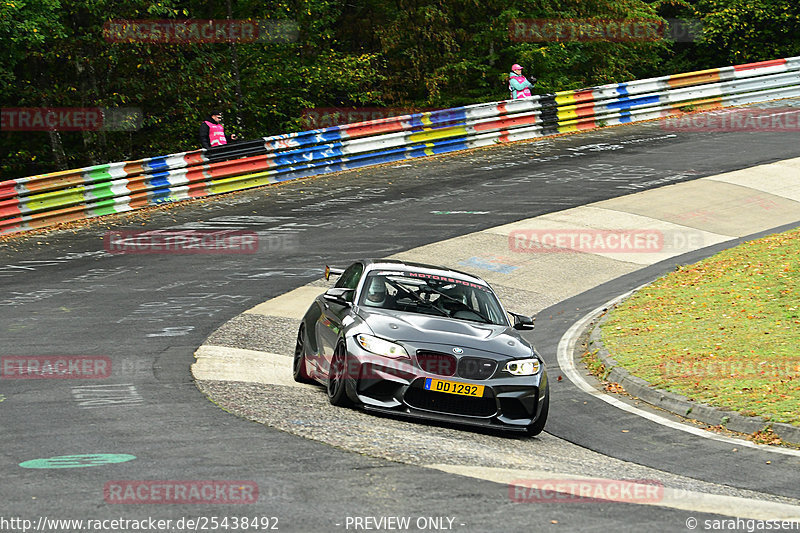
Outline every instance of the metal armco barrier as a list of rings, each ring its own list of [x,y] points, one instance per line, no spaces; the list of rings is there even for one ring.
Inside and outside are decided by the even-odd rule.
[[[263,138],[216,148],[70,170],[0,182],[0,235],[46,227],[61,223],[128,211],[144,207],[261,186],[297,178],[514,141],[677,115],[682,109],[707,110],[800,96],[800,57],[787,58],[530,97],[526,99],[487,103]]]

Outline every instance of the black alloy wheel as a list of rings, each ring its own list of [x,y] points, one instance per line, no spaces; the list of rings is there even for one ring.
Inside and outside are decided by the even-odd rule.
[[[340,342],[334,351],[329,371],[327,390],[329,402],[334,406],[343,407],[347,407],[352,405],[351,399],[347,396],[346,389],[347,365],[347,358],[346,349],[344,343]]]
[[[296,382],[303,383],[313,383],[313,381],[308,374],[306,370],[305,347],[305,325],[301,324],[298,333],[294,355],[293,362],[293,377]]]
[[[547,419],[549,411],[549,402],[550,398],[549,387],[549,382],[548,382],[545,389],[545,398],[538,418],[526,428],[527,435],[532,436],[539,435],[544,429]]]

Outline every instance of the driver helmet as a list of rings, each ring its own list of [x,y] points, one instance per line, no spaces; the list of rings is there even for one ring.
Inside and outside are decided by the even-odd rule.
[[[445,304],[453,305],[457,302],[463,305],[468,306],[468,300],[465,288],[459,284],[455,284],[451,286],[444,287],[442,292],[449,297],[442,300]]]
[[[378,307],[382,306],[386,300],[386,287],[384,282],[380,277],[376,277],[371,280],[369,284],[365,301],[365,305]]]

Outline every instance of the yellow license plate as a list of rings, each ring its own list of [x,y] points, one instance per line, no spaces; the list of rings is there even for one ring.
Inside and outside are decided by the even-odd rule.
[[[473,385],[436,379],[430,378],[426,378],[424,388],[428,390],[452,394],[463,395],[473,397],[483,397],[484,385]]]

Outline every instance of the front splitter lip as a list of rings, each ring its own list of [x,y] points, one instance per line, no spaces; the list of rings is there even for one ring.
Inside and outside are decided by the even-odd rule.
[[[525,433],[531,421],[524,425],[514,425],[497,422],[496,416],[488,418],[470,418],[418,410],[410,408],[404,405],[403,408],[384,408],[362,403],[361,407],[364,411],[382,414],[411,420],[436,422],[456,425],[467,426],[518,433]]]

